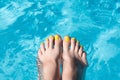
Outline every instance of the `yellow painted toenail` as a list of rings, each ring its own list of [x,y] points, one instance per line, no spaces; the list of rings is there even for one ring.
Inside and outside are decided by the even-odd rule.
[[[75,40],[75,38],[72,38],[72,40]]]
[[[55,40],[59,40],[59,36],[57,35],[53,36],[55,37]]]
[[[65,36],[65,38],[64,38],[66,42],[69,42],[70,41],[70,37],[69,36]]]
[[[42,44],[43,44],[43,42],[39,43]]]
[[[81,45],[79,46],[83,48],[83,46]]]
[[[53,38],[53,36],[48,36],[51,38]]]
[[[46,42],[48,39],[49,38],[46,38]]]
[[[78,43],[79,43],[78,39],[77,42]]]

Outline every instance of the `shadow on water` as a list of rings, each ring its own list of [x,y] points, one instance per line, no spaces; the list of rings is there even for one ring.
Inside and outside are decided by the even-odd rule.
[[[80,63],[77,63],[78,67],[77,74],[77,79],[75,80],[85,80],[86,70],[88,66],[84,66]]]

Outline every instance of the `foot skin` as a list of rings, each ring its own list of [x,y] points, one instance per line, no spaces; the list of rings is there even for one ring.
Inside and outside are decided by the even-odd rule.
[[[60,51],[61,41],[62,41],[60,36],[59,35],[55,35],[55,37],[51,36],[48,38],[50,39],[46,39],[45,44],[43,43],[42,42],[41,47],[38,52],[38,58],[39,62],[38,60],[39,75],[39,80],[59,80],[59,66],[58,62]]]
[[[79,42],[78,41],[76,42],[75,38],[70,39],[70,37],[66,36],[65,38],[64,36],[63,45],[63,56],[62,54],[63,62],[63,67],[62,80],[76,80],[77,70],[78,66],[77,68],[77,65],[75,64],[77,59],[79,62],[80,63],[84,66],[88,65],[87,64],[86,55],[84,51],[83,53],[83,47],[81,47],[79,46]]]

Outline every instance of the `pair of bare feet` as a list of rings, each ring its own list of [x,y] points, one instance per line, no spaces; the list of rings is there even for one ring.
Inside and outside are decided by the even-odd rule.
[[[77,59],[83,66],[86,66],[87,64],[86,55],[84,51],[83,52],[83,47],[79,45],[79,41],[78,40],[77,42],[75,38],[71,38],[71,40],[69,36],[65,36],[63,41],[62,38],[58,35],[54,35],[56,36],[51,36],[47,39],[46,40],[44,44],[43,42],[40,46],[40,48],[38,52],[38,61],[37,65],[38,63],[39,76],[39,80],[61,80],[59,79],[66,80],[75,80],[77,73],[77,71],[76,71],[78,67],[77,66],[75,63]],[[61,78],[60,75],[59,68],[60,64],[59,60],[61,60],[63,65],[63,69],[62,76]]]

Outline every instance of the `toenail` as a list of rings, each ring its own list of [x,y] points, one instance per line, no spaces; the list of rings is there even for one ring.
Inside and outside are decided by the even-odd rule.
[[[48,39],[49,38],[46,38],[46,42]]]
[[[65,41],[68,42],[70,41],[70,37],[69,36],[65,36]]]
[[[82,47],[84,46],[80,45],[81,48],[84,48]]]
[[[51,38],[53,38],[53,36],[48,36]]]
[[[39,43],[42,44],[43,44],[43,42]]]
[[[78,39],[77,42],[78,43],[79,43]]]
[[[75,38],[72,38],[72,40],[75,40]]]
[[[59,40],[59,36],[57,35],[53,36],[55,37],[55,40]]]

